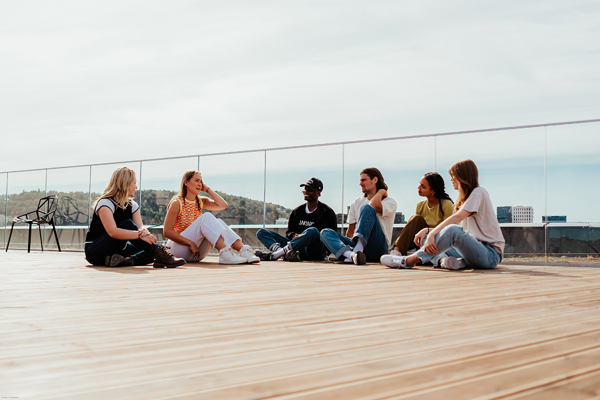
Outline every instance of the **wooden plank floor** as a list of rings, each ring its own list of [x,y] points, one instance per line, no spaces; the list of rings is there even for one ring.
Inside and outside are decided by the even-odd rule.
[[[0,314],[2,323],[0,355],[0,397],[26,399],[383,399],[600,399],[600,268],[520,266],[501,266],[491,271],[446,271],[423,267],[407,270],[393,270],[374,264],[359,267],[332,263],[265,262],[249,266],[220,266],[215,259],[170,270],[141,267],[114,269],[88,266],[81,253],[8,251],[0,253]]]

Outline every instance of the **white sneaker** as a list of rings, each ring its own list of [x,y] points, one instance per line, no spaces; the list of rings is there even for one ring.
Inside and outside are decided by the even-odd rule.
[[[408,257],[402,256],[396,256],[389,254],[385,254],[387,255],[382,255],[380,258],[380,262],[385,265],[391,268],[400,268],[409,269],[413,267],[406,264],[406,258]]]
[[[249,245],[244,245],[239,251],[239,253],[241,257],[245,258],[248,263],[256,263],[260,262],[260,258],[256,255]]]
[[[225,247],[219,251],[219,264],[242,264],[247,263],[247,259],[240,256],[230,247]]]
[[[399,251],[394,249],[390,251],[390,255],[395,256],[403,256],[403,254]]]
[[[457,270],[466,268],[466,263],[464,259],[462,258],[448,257],[445,257],[441,258],[439,263],[441,267],[442,268],[452,270]]]

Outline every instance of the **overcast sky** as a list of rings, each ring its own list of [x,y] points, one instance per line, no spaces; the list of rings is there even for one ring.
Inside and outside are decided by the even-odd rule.
[[[122,1],[64,1],[6,1],[0,5],[0,58],[1,171],[293,145],[597,118],[600,114],[600,3],[596,1],[397,1]]]

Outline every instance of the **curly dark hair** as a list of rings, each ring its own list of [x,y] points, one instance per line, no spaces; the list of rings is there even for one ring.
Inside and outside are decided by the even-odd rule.
[[[441,203],[442,200],[449,200],[454,204],[453,200],[450,197],[445,191],[445,184],[444,180],[440,174],[436,172],[427,172],[424,176],[428,183],[430,187],[434,192],[434,196],[440,201],[440,211],[442,217],[444,216],[444,212]]]

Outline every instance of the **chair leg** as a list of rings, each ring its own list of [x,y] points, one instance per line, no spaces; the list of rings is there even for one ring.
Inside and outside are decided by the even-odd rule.
[[[28,243],[28,253],[30,252],[31,238],[32,228],[32,224],[29,224],[29,228]]]
[[[11,229],[8,240],[6,248],[5,252],[6,251],[7,253],[9,246],[12,235],[14,226],[14,222],[13,221],[11,228]]]
[[[58,251],[61,252],[61,248],[59,242],[59,241],[56,230],[54,223],[52,223],[52,226],[54,234],[58,248]]]
[[[43,252],[43,239],[41,229],[41,225],[38,224],[38,227],[40,239],[40,243],[42,252]]]

